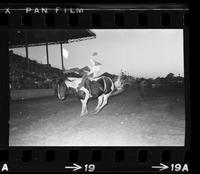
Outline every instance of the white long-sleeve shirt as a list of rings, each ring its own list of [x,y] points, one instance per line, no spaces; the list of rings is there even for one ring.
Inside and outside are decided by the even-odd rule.
[[[101,64],[96,62],[92,59],[90,59],[90,60],[92,64],[92,66],[90,68],[90,72],[87,74],[92,74],[93,72],[93,78],[98,77],[100,74],[101,68]]]

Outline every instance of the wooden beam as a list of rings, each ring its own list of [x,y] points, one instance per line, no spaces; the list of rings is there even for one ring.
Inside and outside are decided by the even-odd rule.
[[[48,43],[46,43],[46,53],[47,65],[49,65],[49,58],[48,47]]]
[[[28,41],[27,30],[25,30],[25,46],[26,58],[27,70],[30,71],[29,59],[28,48]]]
[[[28,72],[30,69],[30,68],[29,65],[30,67],[29,62],[29,58],[28,49],[28,45],[26,43],[25,47],[26,57],[26,61]]]

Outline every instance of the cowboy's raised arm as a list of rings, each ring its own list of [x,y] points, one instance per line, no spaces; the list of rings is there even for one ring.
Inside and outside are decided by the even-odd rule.
[[[91,57],[90,61],[92,64],[92,66],[95,66],[95,62]]]

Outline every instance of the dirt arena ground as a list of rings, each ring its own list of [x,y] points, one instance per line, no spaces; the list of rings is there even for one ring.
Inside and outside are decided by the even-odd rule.
[[[183,90],[178,89],[174,90],[167,90],[149,89],[145,89],[143,99],[139,90],[129,88],[119,95],[111,97],[107,106],[97,115],[90,114],[81,118],[79,115],[81,110],[81,104],[76,97],[69,97],[68,100],[61,102],[54,96],[35,99],[30,99],[10,102],[9,141],[9,146],[183,146],[185,138],[185,112]],[[94,109],[97,103],[97,100],[90,100],[89,103],[88,108],[90,112]]]

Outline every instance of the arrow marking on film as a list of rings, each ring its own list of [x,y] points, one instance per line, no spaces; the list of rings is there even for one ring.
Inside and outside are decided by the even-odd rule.
[[[158,170],[160,171],[170,168],[168,166],[161,163],[160,162],[160,166],[152,166],[152,168],[160,169]]]
[[[74,171],[78,170],[82,168],[81,166],[74,163],[73,162],[73,166],[65,166],[65,169],[73,169],[73,171]]]

